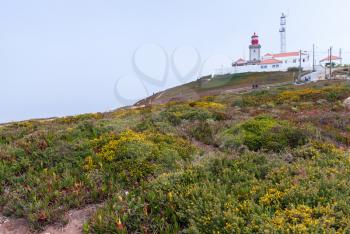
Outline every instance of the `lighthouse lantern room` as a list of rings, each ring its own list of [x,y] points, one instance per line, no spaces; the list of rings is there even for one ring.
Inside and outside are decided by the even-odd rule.
[[[259,43],[259,38],[257,34],[255,32],[253,36],[252,35],[251,45],[249,46],[250,54],[249,59],[249,63],[254,64],[259,63],[260,61],[261,55],[260,50],[261,52],[261,45]]]

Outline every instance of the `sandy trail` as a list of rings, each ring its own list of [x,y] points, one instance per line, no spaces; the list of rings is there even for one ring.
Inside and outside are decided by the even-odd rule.
[[[52,225],[47,226],[44,231],[40,232],[40,234],[78,234],[82,233],[82,226],[99,206],[100,205],[91,205],[82,209],[76,210],[72,210],[67,213],[68,224],[63,227]],[[32,234],[32,233],[26,220],[24,219],[13,219],[0,216],[0,234]]]

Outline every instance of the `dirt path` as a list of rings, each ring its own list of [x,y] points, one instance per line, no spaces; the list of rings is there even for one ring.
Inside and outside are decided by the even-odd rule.
[[[202,142],[198,141],[194,139],[193,139],[191,140],[192,144],[201,149],[205,150],[206,153],[210,153],[217,152],[220,150],[212,145],[209,145],[205,144]]]
[[[25,219],[9,219],[2,216],[0,216],[0,234],[29,234],[31,233],[29,230],[28,224]]]
[[[40,232],[40,234],[78,234],[82,233],[82,226],[88,219],[92,214],[100,205],[91,205],[79,210],[72,210],[67,213],[68,224],[64,227],[60,227],[53,225],[47,226],[43,232]],[[0,215],[0,234],[31,234],[34,232],[31,232],[28,224],[25,219],[16,219],[6,218]]]

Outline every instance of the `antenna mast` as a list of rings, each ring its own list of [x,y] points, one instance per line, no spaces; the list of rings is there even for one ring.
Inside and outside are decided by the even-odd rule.
[[[280,41],[281,45],[281,53],[285,53],[286,51],[286,16],[283,12],[282,15],[280,19],[280,30],[281,42]]]

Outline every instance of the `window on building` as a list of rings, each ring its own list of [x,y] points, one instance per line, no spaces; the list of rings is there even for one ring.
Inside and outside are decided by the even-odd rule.
[[[294,58],[293,63],[296,63],[298,61],[295,59]]]
[[[277,64],[276,67],[277,68],[280,66]]]
[[[305,59],[303,59],[303,62],[305,62]]]
[[[289,62],[287,61],[286,59],[285,63]]]

